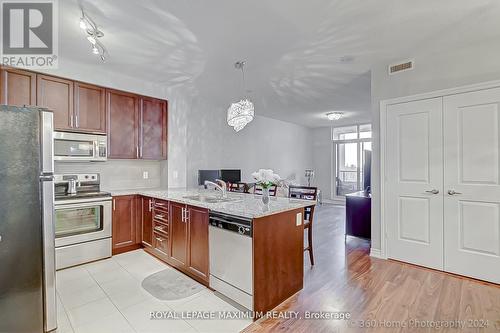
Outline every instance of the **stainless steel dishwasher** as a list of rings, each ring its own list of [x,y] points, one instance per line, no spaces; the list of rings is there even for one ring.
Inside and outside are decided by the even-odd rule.
[[[214,212],[210,212],[209,237],[210,279],[210,287],[248,309],[253,311],[253,271],[252,248],[252,219]]]

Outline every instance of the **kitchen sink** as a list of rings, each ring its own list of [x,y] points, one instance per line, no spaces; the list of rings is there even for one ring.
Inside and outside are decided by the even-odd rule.
[[[201,202],[210,203],[215,203],[228,202],[237,201],[240,199],[236,198],[225,198],[210,196],[197,195],[194,195],[190,196],[183,196],[184,199],[192,200]]]

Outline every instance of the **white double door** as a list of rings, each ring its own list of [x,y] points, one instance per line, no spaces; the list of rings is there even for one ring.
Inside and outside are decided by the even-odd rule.
[[[496,88],[424,100],[390,105],[387,108],[387,132],[385,144],[385,215],[387,230],[387,253],[390,258],[493,282],[500,284],[500,88]]]

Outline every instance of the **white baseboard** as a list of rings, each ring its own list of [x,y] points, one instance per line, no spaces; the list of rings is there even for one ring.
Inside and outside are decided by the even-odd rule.
[[[376,249],[372,248],[370,250],[370,256],[373,257],[381,259],[386,259],[382,254],[380,249]]]

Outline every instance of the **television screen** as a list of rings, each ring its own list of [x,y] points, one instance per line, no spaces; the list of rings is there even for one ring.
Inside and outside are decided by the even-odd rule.
[[[215,182],[216,179],[220,179],[220,170],[198,170],[198,185],[204,185],[206,180],[210,181]]]
[[[220,170],[220,179],[226,182],[236,183],[241,181],[241,170],[237,169],[222,169],[224,170]]]

